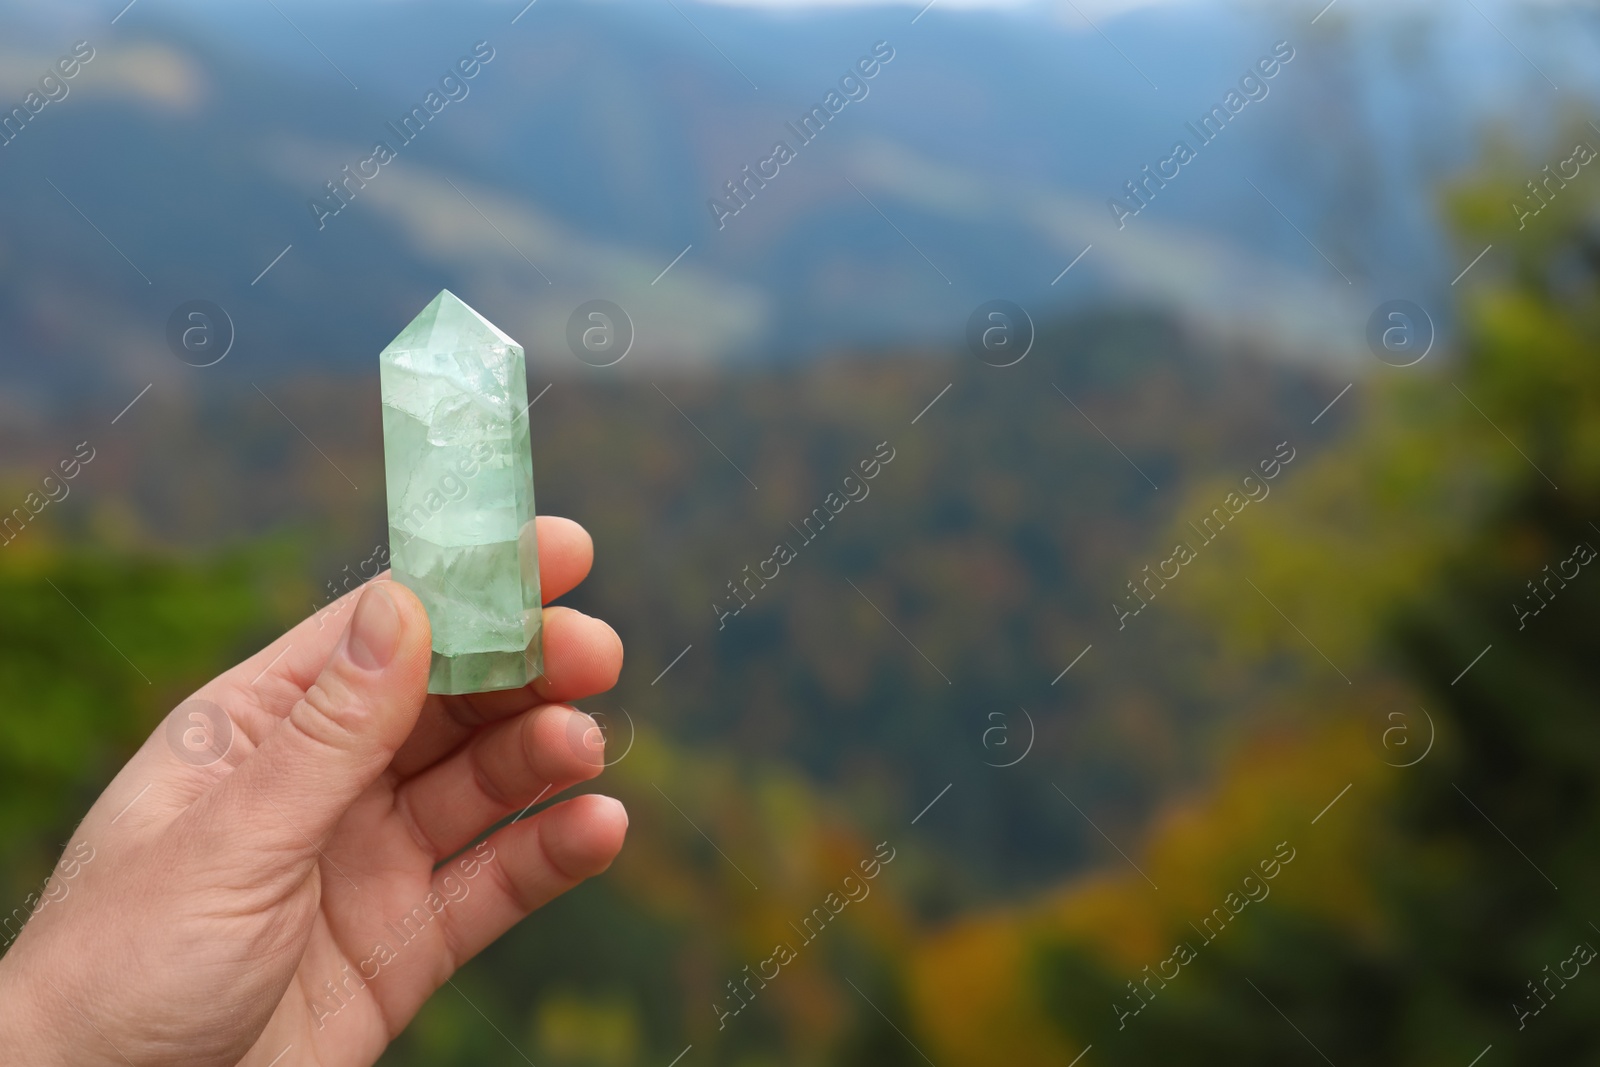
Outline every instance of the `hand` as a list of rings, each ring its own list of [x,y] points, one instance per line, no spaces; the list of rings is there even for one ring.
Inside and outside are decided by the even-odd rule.
[[[226,756],[203,761],[168,741],[189,724],[170,722],[152,734],[92,807],[42,896],[51,903],[37,910],[0,964],[0,1057],[33,1065],[365,1065],[373,1063],[429,996],[464,963],[527,914],[610,864],[622,845],[628,818],[617,800],[581,795],[504,828],[463,853],[492,823],[600,772],[604,738],[588,716],[562,703],[610,689],[622,666],[622,643],[609,625],[564,607],[543,609],[545,676],[523,689],[456,698],[425,695],[432,638],[424,609],[412,592],[381,575],[195,693],[225,711]],[[593,545],[581,527],[567,519],[539,518],[537,528],[542,591],[549,600],[576,586],[591,568]]]

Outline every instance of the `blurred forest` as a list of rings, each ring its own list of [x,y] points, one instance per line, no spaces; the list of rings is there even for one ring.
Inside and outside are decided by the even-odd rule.
[[[1600,192],[1576,181],[1522,230],[1506,205],[1540,164],[1491,143],[1476,174],[1440,194],[1465,256],[1494,247],[1464,282],[1453,347],[1407,369],[1373,362],[1325,415],[1350,376],[1217,345],[1157,309],[1110,309],[1047,325],[1026,361],[1000,369],[946,352],[861,352],[803,365],[621,385],[601,372],[556,384],[532,408],[539,510],[582,520],[598,543],[595,575],[569,602],[614,622],[629,650],[621,686],[587,706],[609,725],[614,766],[595,785],[628,803],[630,842],[612,871],[530,919],[439,993],[383,1061],[389,1065],[531,1062],[567,1067],[665,1063],[738,1065],[1049,1064],[1154,1063],[1468,1063],[1488,1045],[1520,1062],[1599,1062],[1600,977],[1547,980],[1582,942],[1599,944],[1600,761],[1592,638],[1600,581],[1583,570],[1541,585],[1580,544],[1600,545]],[[376,378],[302,380],[274,391],[316,449],[253,391],[206,407],[152,397],[115,426],[97,409],[57,442],[62,456],[84,437],[98,450],[69,495],[0,551],[0,891],[20,906],[114,768],[190,689],[311,611],[384,537]],[[1295,452],[1270,487],[1122,628],[1114,605],[1283,441]],[[717,1004],[882,841],[895,851],[870,888],[737,1014],[720,1022]],[[715,603],[885,441],[895,458],[739,615],[719,622]],[[19,501],[56,458],[11,446],[0,491]]]

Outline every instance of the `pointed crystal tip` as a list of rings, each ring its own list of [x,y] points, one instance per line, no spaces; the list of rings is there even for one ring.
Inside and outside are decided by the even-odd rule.
[[[480,346],[504,346],[520,348],[517,343],[487,319],[448,290],[442,290],[386,348],[384,352],[426,349],[441,349],[458,350]]]

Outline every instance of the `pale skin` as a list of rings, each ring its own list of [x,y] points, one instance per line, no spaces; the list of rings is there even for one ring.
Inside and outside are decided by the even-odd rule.
[[[622,669],[622,644],[609,625],[565,607],[544,607],[545,676],[524,689],[452,698],[425,695],[431,640],[427,615],[412,592],[382,577],[336,602],[193,694],[226,710],[233,734],[226,755],[205,766],[178,756],[163,725],[152,734],[89,810],[64,855],[90,861],[57,867],[38,910],[0,963],[0,1037],[4,1059],[36,1065],[225,1065],[355,1067],[371,1064],[452,973],[529,913],[609,866],[623,844],[628,818],[616,800],[589,793],[548,806],[471,846],[495,822],[600,773],[605,740],[589,717],[565,703],[608,690]],[[594,555],[589,535],[569,519],[537,519],[541,588],[548,602],[586,577]]]

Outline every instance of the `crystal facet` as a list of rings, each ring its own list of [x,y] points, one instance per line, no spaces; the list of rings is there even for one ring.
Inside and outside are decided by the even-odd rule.
[[[535,512],[524,352],[518,344],[448,291],[442,291],[379,356],[392,577],[418,594],[431,620],[433,647],[428,692],[458,694],[522,687],[542,674],[541,605],[533,521]]]

